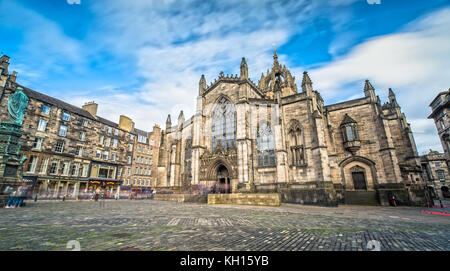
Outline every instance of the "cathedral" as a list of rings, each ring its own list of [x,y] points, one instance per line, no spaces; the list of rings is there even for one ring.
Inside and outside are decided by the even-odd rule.
[[[286,66],[280,63],[275,50],[271,69],[262,74],[257,84],[250,80],[246,60],[242,58],[239,75],[226,75],[222,72],[209,86],[203,74],[200,79],[195,114],[186,120],[182,110],[175,124],[168,115],[165,129],[162,133],[158,166],[156,190],[180,193],[195,190],[217,193],[280,193],[283,202],[325,205],[354,204],[387,205],[389,195],[394,193],[400,201],[406,204],[422,204],[424,196],[419,158],[411,129],[393,91],[389,89],[389,101],[382,105],[371,83],[366,79],[364,86],[364,97],[335,104],[325,105],[320,93],[313,88],[313,82],[305,71],[299,89],[295,78]]]

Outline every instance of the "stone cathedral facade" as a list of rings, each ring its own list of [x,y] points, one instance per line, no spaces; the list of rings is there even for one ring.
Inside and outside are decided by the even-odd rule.
[[[313,84],[307,72],[304,72],[300,87],[297,86],[296,79],[284,65],[280,64],[275,51],[272,68],[262,75],[257,85],[248,78],[248,67],[244,57],[241,62],[239,75],[226,75],[222,73],[208,86],[203,75],[200,80],[195,115],[186,120],[182,111],[175,124],[168,115],[165,129],[162,134],[158,167],[157,189],[181,192],[194,188],[207,189],[222,187],[214,192],[227,193],[280,193],[284,202],[311,204],[335,204],[339,203],[388,204],[388,193],[395,193],[402,202],[420,204],[424,198],[419,158],[411,129],[397,101],[393,91],[389,88],[389,101],[383,105],[370,82],[366,79],[364,87],[364,97],[336,104],[325,105],[320,93],[313,89]]]

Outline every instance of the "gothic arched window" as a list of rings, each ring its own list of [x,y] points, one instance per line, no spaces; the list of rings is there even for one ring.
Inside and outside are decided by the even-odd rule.
[[[276,165],[275,160],[275,151],[274,153],[275,146],[273,132],[271,126],[266,122],[262,122],[258,130],[257,144],[258,152],[258,166],[263,167],[273,167]]]
[[[304,148],[301,132],[300,125],[297,121],[291,121],[291,125],[289,129],[289,142],[291,154],[291,165],[294,166],[301,166],[305,165]]]
[[[235,147],[236,132],[236,113],[234,105],[230,101],[223,97],[219,102],[215,109],[213,113],[212,120],[212,128],[211,132],[212,136],[212,150],[214,151],[217,145],[221,144],[224,149],[230,149]]]
[[[191,168],[192,150],[192,139],[187,139],[185,145],[184,169],[184,173],[188,175],[186,176],[191,176]]]

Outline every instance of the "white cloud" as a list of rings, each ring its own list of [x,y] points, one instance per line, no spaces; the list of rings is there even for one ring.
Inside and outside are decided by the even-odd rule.
[[[24,7],[15,1],[0,1],[0,23],[23,33],[23,39],[18,47],[18,57],[11,61],[17,63],[18,69],[22,71],[20,76],[26,78],[30,79],[40,75],[42,80],[50,69],[54,72],[62,71],[66,72],[70,69],[76,67],[84,62],[81,46],[79,42],[70,37],[65,34],[58,24],[44,17],[38,13],[30,9]]]
[[[117,115],[118,108],[124,109],[123,113],[133,118],[138,126],[147,129],[155,122],[164,124],[168,113],[174,121],[182,109],[187,119],[194,113],[196,98],[198,94],[198,84],[201,74],[205,74],[208,83],[214,80],[222,69],[225,73],[239,74],[239,67],[242,57],[246,57],[250,76],[256,83],[262,73],[272,66],[272,43],[276,43],[278,47],[286,43],[292,34],[301,32],[306,22],[313,17],[324,12],[323,5],[326,1],[290,1],[283,3],[276,1],[246,1],[234,0],[219,2],[208,2],[192,0],[180,1],[145,1],[141,0],[131,1],[119,0],[117,1],[96,1],[91,8],[99,16],[100,42],[97,46],[108,49],[119,55],[128,55],[136,60],[136,74],[145,81],[137,93],[124,92],[123,100],[129,102],[129,108],[113,103],[115,96],[105,93],[99,98],[100,108],[114,105],[114,110],[104,110]],[[333,8],[351,4],[351,0],[333,1]],[[141,119],[135,108],[147,107]],[[280,60],[288,65],[286,56],[279,54]],[[119,116],[112,115],[107,117],[114,120]],[[337,17],[336,13],[332,13],[329,18]]]
[[[433,124],[433,120],[428,120],[427,116],[431,113],[428,105],[439,92],[447,90],[450,85],[450,80],[448,76],[450,72],[450,45],[450,27],[450,9],[446,8],[418,19],[407,26],[399,33],[373,38],[357,46],[346,55],[327,63],[321,67],[310,71],[316,89],[320,91],[325,100],[329,102],[335,102],[344,100],[348,98],[357,96],[354,90],[346,88],[347,85],[361,82],[360,96],[363,96],[363,79],[370,79],[383,101],[387,96],[387,89],[390,87],[394,89],[397,99],[406,115],[412,119],[411,123],[419,151],[427,150],[431,145],[435,148],[440,145],[436,129],[430,129]]]

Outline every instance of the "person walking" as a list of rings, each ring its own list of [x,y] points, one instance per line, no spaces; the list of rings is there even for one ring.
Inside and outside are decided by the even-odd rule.
[[[95,201],[98,201],[100,195],[100,191],[101,192],[99,187],[97,187],[97,189],[95,191]]]
[[[14,206],[16,207],[14,208],[18,208],[22,207],[23,203],[23,201],[25,198],[27,193],[25,188],[23,187],[19,187],[17,191],[17,198]]]

